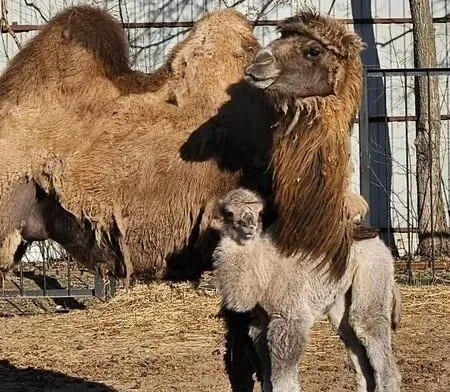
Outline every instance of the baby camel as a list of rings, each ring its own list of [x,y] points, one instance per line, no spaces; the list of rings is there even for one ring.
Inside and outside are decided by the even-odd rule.
[[[314,262],[303,257],[280,257],[269,236],[261,233],[261,216],[264,206],[260,197],[247,189],[240,188],[229,193],[219,203],[221,226],[221,239],[213,255],[216,284],[228,309],[240,312],[251,311],[254,320],[250,331],[261,367],[263,392],[300,392],[298,365],[305,348],[309,331],[317,319],[327,313],[334,329],[345,343],[351,361],[357,374],[357,392],[400,392],[400,377],[391,347],[391,326],[395,328],[400,318],[400,294],[395,284],[393,274],[393,260],[389,250],[378,237],[353,243],[346,271],[339,280],[330,279],[326,270],[318,268],[321,260]]]

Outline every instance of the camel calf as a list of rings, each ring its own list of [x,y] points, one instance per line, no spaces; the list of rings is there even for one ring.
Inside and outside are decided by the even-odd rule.
[[[300,392],[298,373],[299,362],[305,349],[309,332],[314,323],[324,314],[328,315],[334,329],[344,341],[352,363],[357,373],[357,392],[400,392],[400,375],[395,362],[391,346],[391,324],[396,325],[399,319],[400,299],[393,277],[393,261],[390,251],[378,237],[354,243],[344,276],[336,280],[331,279],[327,270],[318,268],[322,260],[308,260],[303,256],[287,257],[280,256],[268,235],[262,235],[260,218],[263,211],[263,203],[260,197],[246,189],[240,188],[227,194],[218,204],[222,222],[221,239],[213,255],[216,284],[227,309],[239,312],[251,311],[254,319],[250,332],[261,365],[263,392]]]

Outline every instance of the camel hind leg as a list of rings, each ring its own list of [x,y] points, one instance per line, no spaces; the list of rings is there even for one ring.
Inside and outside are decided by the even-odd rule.
[[[334,330],[345,344],[349,358],[356,373],[357,388],[357,392],[371,392],[375,391],[375,384],[374,373],[368,357],[365,348],[359,340],[349,322],[349,309],[351,298],[351,293],[349,289],[346,295],[341,297],[333,304],[328,313],[329,320]]]
[[[364,346],[374,372],[375,382],[375,392],[400,392],[401,377],[395,361],[391,340],[391,318],[393,295],[395,282],[393,276],[392,258],[389,252],[383,244],[384,252],[374,252],[363,262],[359,263],[351,288],[351,303],[349,311],[349,323],[360,341]]]

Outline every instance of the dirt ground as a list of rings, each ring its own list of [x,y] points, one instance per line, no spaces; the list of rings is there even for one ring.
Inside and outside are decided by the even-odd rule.
[[[94,304],[83,310],[77,310],[64,314],[45,314],[0,318],[0,392],[32,392],[133,391],[150,392],[187,391],[230,391],[222,360],[224,331],[221,321],[216,316],[220,301],[215,294],[197,290],[186,284],[171,285],[153,284],[149,286],[136,286],[131,293],[121,293],[111,302]],[[402,286],[404,310],[401,328],[395,336],[395,350],[403,378],[403,392],[450,392],[450,287],[441,286],[414,288]],[[341,342],[332,333],[325,318],[317,324],[312,333],[308,351],[301,369],[304,391],[352,391],[354,387],[353,377]]]

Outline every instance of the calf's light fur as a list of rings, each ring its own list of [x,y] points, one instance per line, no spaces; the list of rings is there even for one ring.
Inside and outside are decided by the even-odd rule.
[[[400,377],[391,347],[391,322],[394,327],[399,323],[401,306],[399,290],[395,287],[392,255],[389,250],[378,237],[353,243],[347,268],[343,276],[337,280],[330,279],[327,270],[317,268],[322,260],[308,260],[305,256],[281,257],[269,236],[261,233],[260,216],[263,210],[262,200],[251,191],[240,188],[227,194],[219,204],[222,222],[222,236],[213,256],[216,282],[226,307],[231,310],[242,312],[251,311],[254,321],[250,332],[261,365],[263,392],[300,392],[298,365],[305,348],[310,328],[323,315],[327,313],[334,329],[345,343],[349,356],[357,374],[357,392],[400,392]]]

